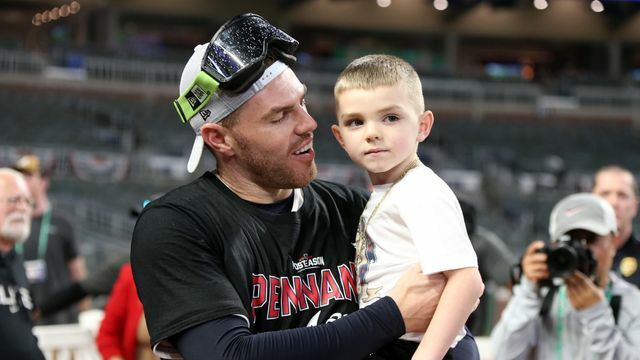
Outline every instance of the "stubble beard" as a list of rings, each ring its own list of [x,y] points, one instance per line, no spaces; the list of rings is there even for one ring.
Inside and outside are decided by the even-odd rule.
[[[241,136],[236,136],[237,143],[242,151],[237,154],[242,163],[246,164],[252,175],[252,181],[260,186],[265,188],[284,189],[302,188],[310,183],[317,176],[317,168],[314,160],[306,171],[301,173],[290,167],[285,166],[282,162],[278,162],[276,158],[249,146],[249,140]]]

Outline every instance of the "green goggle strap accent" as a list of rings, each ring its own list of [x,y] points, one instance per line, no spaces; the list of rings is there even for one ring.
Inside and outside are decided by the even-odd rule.
[[[215,79],[203,71],[200,71],[194,80],[185,92],[173,102],[175,108],[183,123],[187,123],[190,119],[202,110],[209,102],[213,94],[218,90],[219,84]]]

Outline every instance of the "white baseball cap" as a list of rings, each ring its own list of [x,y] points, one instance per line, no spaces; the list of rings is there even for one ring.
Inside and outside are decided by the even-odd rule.
[[[611,205],[597,195],[589,193],[579,193],[565,197],[555,205],[550,215],[549,232],[552,240],[559,240],[561,236],[572,230],[580,229],[589,231],[602,236],[610,234],[617,234],[618,232],[615,214]]]
[[[266,69],[261,77],[257,80],[245,91],[239,94],[233,94],[220,90],[216,91],[212,96],[208,104],[188,121],[194,130],[196,135],[187,166],[188,173],[192,173],[196,170],[202,155],[204,144],[200,131],[201,126],[208,122],[215,123],[225,118],[265,87],[269,83],[284,71],[288,66],[284,63],[280,61],[276,61]],[[208,44],[201,44],[194,47],[194,52],[186,64],[181,76],[179,90],[179,94],[183,94],[192,84],[198,74],[200,73],[202,60],[205,54]]]

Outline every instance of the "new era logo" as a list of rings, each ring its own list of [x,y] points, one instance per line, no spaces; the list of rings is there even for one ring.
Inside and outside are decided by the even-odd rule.
[[[200,111],[200,114],[203,120],[206,121],[211,114],[211,111],[207,109]]]

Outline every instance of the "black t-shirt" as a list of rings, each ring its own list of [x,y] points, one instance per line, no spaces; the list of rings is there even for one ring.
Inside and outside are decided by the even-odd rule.
[[[625,280],[639,288],[640,288],[640,270],[638,263],[640,260],[640,241],[632,234],[625,244],[619,249],[618,249],[614,258],[613,266],[613,270],[621,276]]]
[[[27,282],[22,260],[13,249],[7,253],[0,255],[0,358],[8,360],[44,360],[44,356],[38,347],[36,338],[32,332],[31,311],[33,307],[31,297],[27,288]]]
[[[358,219],[367,201],[366,194],[338,184],[316,180],[302,190],[303,204],[298,211],[275,214],[240,199],[211,173],[207,173],[190,184],[179,188],[152,202],[141,215],[134,230],[131,253],[134,276],[145,311],[153,344],[201,323],[229,315],[239,315],[247,319],[252,333],[326,323],[358,309],[353,246]]]
[[[45,215],[33,218],[30,236],[23,245],[23,255],[27,269],[30,290],[37,305],[43,302],[57,291],[71,284],[72,280],[68,265],[69,262],[79,256],[78,248],[71,223],[67,219],[57,212],[50,212],[48,221],[44,221]],[[75,305],[44,317],[36,323],[40,325],[47,325],[73,323],[78,322],[78,309]],[[37,269],[40,263],[44,264],[46,270]],[[47,223],[43,229],[43,221]]]

